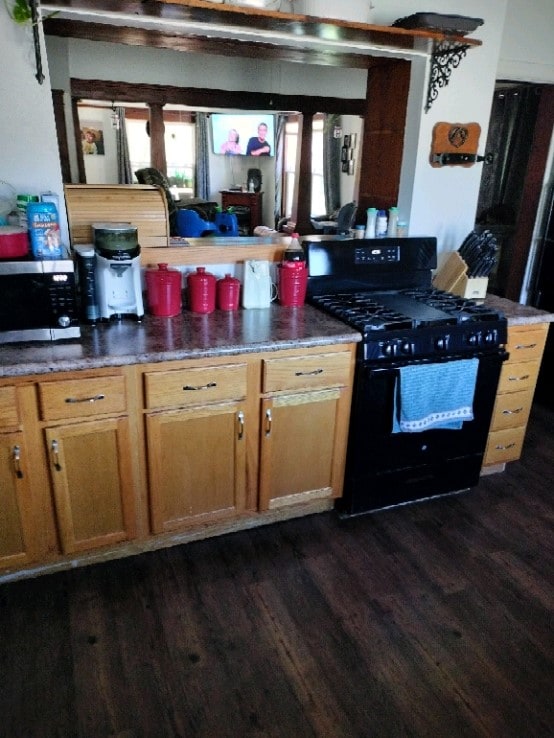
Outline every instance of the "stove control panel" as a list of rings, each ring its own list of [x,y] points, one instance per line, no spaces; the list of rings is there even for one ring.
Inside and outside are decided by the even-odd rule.
[[[400,247],[397,245],[386,245],[381,246],[367,246],[355,248],[354,255],[354,263],[359,264],[385,264],[398,263],[400,259]]]

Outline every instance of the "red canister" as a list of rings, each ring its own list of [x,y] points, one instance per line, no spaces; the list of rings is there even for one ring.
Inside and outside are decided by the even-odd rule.
[[[216,285],[217,293],[217,306],[220,310],[229,311],[237,310],[239,305],[240,289],[240,280],[231,276],[230,274],[226,274],[224,278],[218,280]]]
[[[173,269],[168,269],[167,263],[159,263],[157,270],[147,270],[145,274],[147,289],[147,302],[152,315],[168,317],[178,315],[181,311],[182,302],[181,299],[181,275],[180,271]]]
[[[190,311],[198,313],[210,313],[215,310],[216,302],[216,279],[214,275],[206,271],[206,267],[197,267],[196,272],[189,274],[187,278],[188,296],[188,304]]]
[[[286,261],[278,266],[278,291],[279,303],[284,306],[299,306],[303,305],[306,297],[308,272],[304,261]]]

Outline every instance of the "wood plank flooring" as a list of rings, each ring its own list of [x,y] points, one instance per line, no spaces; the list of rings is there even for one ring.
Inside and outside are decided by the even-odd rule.
[[[522,460],[509,465],[506,473],[484,477],[477,488],[465,494],[384,511],[345,522],[328,513],[0,587],[0,736],[8,738],[101,738],[112,735],[121,738],[398,738],[403,736],[525,738],[554,736],[553,540],[552,475],[554,456],[553,412],[535,406]]]

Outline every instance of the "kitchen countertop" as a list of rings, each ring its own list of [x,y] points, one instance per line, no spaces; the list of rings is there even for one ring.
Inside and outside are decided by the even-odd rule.
[[[484,304],[502,312],[507,319],[509,325],[521,325],[554,322],[554,314],[549,312],[515,302],[495,295],[490,294],[484,299]]]
[[[185,311],[173,318],[161,318],[148,315],[139,323],[130,318],[94,326],[81,326],[82,337],[76,340],[55,342],[34,342],[0,345],[0,378],[136,364],[210,357],[357,342],[361,340],[360,333],[309,305],[297,309],[273,305],[265,309],[240,310],[233,312],[216,311],[208,315],[200,315]],[[489,294],[483,303],[503,312],[510,325],[519,325],[554,322],[554,314]]]
[[[175,317],[163,318],[146,315],[140,324],[131,318],[92,326],[81,326],[81,339],[60,342],[34,342],[0,345],[0,377],[19,376],[127,365],[141,363],[213,357],[355,342],[362,340],[360,333],[309,305],[293,308],[274,305],[263,309],[243,309],[232,312],[217,311],[207,315],[196,314],[186,311]]]

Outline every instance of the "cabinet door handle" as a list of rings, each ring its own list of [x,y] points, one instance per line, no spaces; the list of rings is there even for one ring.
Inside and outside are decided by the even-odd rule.
[[[69,397],[65,399],[65,402],[70,404],[87,402],[88,403],[92,403],[106,399],[104,394],[98,394],[93,396],[80,398]]]
[[[531,349],[536,347],[537,345],[536,343],[532,343],[532,344],[525,345],[521,344],[516,345],[515,348],[516,350],[527,349]]]
[[[244,435],[244,413],[240,410],[237,415],[238,429],[238,440],[242,440],[242,439]]]
[[[502,445],[496,445],[495,448],[497,450],[507,450],[511,448],[515,447],[516,444],[514,443],[508,443],[510,444]]]
[[[529,379],[529,375],[527,374],[520,377],[512,376],[508,377],[509,381],[521,381]]]
[[[191,385],[186,385],[181,388],[185,391],[194,391],[206,389],[211,388],[213,388],[217,386],[217,382],[209,382],[208,384],[195,386]]]
[[[16,477],[20,479],[24,476],[20,466],[20,454],[21,450],[19,446],[15,445],[13,448],[13,461],[14,469]]]
[[[518,407],[520,408],[512,409],[507,409],[502,411],[502,414],[510,415],[511,414],[518,414],[523,411],[523,407]]]
[[[57,471],[61,471],[62,468],[59,462],[59,445],[58,441],[54,439],[51,445],[51,449],[53,458],[53,462],[54,466]]]
[[[321,368],[310,371],[299,371],[295,372],[295,376],[313,376],[321,374],[324,370]]]
[[[272,421],[272,416],[271,409],[267,409],[265,413],[265,435],[266,437],[270,435],[271,431]]]

